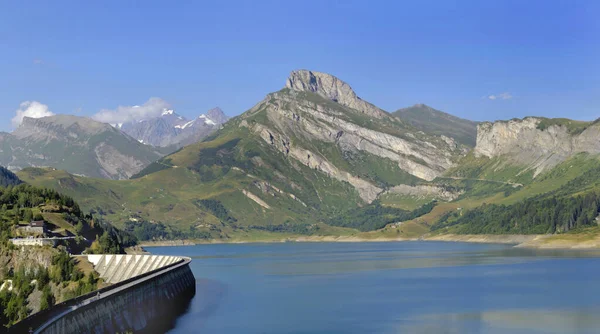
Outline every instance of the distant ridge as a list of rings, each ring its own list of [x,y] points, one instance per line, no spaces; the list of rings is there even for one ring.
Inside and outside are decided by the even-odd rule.
[[[135,121],[117,125],[119,129],[142,143],[158,147],[172,147],[176,149],[199,141],[206,137],[222,126],[229,119],[220,108],[216,107],[194,119],[190,120],[176,113],[172,110],[165,110],[160,116],[148,119]]]
[[[161,157],[161,153],[149,146],[144,145],[110,125],[93,120],[89,118],[69,115],[55,115],[39,118],[25,117],[21,125],[12,133],[0,133],[0,163],[12,170],[18,170],[28,167],[51,167],[65,170],[71,173],[90,177],[116,179],[126,179],[138,172],[153,161]]]
[[[424,104],[416,104],[410,107],[400,109],[394,112],[393,115],[421,130],[428,133],[446,136],[452,138],[461,143],[469,146],[474,147],[476,143],[477,129],[477,122],[472,121],[460,118],[433,108]]]
[[[23,182],[13,173],[9,170],[1,166],[0,167],[0,186],[3,187],[18,185],[19,184]]]

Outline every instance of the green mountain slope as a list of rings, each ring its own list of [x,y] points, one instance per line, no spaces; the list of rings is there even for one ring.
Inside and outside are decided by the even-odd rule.
[[[595,219],[599,214],[600,174],[600,147],[597,143],[600,127],[598,123],[536,117],[479,124],[478,143],[474,150],[462,159],[458,165],[448,170],[437,182],[444,182],[458,187],[467,186],[467,190],[453,207],[460,208],[462,202],[469,210],[448,211],[436,221],[431,221],[436,232],[450,233],[531,234],[561,233],[597,225]],[[476,201],[478,205],[468,205]]]
[[[540,175],[527,184],[520,186],[514,186],[506,187],[505,193],[498,197],[494,192],[489,192],[487,203],[469,210],[449,212],[445,215],[431,228],[435,231],[444,229],[448,232],[463,234],[537,234],[562,233],[575,229],[597,225],[595,219],[598,215],[600,210],[600,162],[599,157],[582,153],[565,161],[551,170]]]
[[[109,125],[82,117],[63,115],[56,115],[37,119],[25,117],[21,126],[12,133],[0,133],[0,164],[7,166],[10,170],[16,170],[32,166],[43,166],[66,170],[71,173],[93,177],[116,179],[125,179],[138,172],[152,162],[163,155],[151,147],[142,144]]]
[[[448,114],[430,107],[424,104],[417,104],[410,107],[400,109],[394,112],[393,115],[421,130],[431,134],[444,135],[454,139],[458,142],[471,147],[474,147],[476,143],[477,127],[477,122],[464,119]]]
[[[0,328],[11,325],[38,311],[46,309],[54,304],[95,290],[99,282],[98,274],[90,272],[86,274],[81,270],[86,268],[81,258],[70,257],[70,254],[79,254],[83,251],[101,253],[124,253],[124,247],[133,245],[136,241],[130,235],[118,230],[103,220],[83,212],[73,199],[58,192],[21,183],[7,187],[0,186],[0,282],[12,281],[12,290],[4,289],[0,293]],[[55,247],[23,246],[14,246],[9,239],[29,237],[72,237],[56,241]],[[23,228],[32,220],[43,220],[47,230],[43,233]]]

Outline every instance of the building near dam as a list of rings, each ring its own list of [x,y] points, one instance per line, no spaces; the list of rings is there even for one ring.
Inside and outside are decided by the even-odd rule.
[[[54,246],[55,244],[55,240],[48,238],[12,238],[14,239],[10,239],[10,241],[13,245],[18,246]]]
[[[8,333],[38,333],[42,334],[77,333],[107,333],[126,332],[163,333],[171,328],[176,318],[186,310],[195,293],[196,282],[189,266],[191,259],[186,257],[149,255],[86,255],[87,259],[104,280],[112,285],[56,305],[51,308],[32,315],[8,329]]]

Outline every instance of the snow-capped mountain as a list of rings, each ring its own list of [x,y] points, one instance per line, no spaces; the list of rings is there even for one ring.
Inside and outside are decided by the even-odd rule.
[[[145,144],[162,147],[173,146],[181,147],[201,140],[219,128],[229,119],[220,108],[214,108],[192,120],[186,118],[169,109],[165,109],[160,116],[145,120],[141,120],[120,124],[113,125],[140,142]]]

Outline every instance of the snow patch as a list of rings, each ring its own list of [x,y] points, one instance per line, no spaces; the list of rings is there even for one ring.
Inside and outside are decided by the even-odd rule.
[[[198,117],[199,119],[203,119],[205,124],[214,125],[216,125],[216,123],[208,117],[205,115],[203,114]]]
[[[169,115],[171,115],[175,112],[171,109],[166,109],[162,112],[162,116]]]
[[[190,121],[182,125],[177,125],[174,127],[180,129],[184,129],[186,128],[194,123],[194,120]]]

